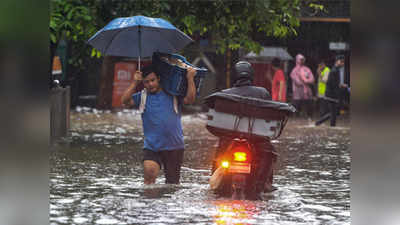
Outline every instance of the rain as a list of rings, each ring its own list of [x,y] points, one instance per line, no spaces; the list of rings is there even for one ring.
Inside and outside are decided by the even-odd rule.
[[[314,3],[286,0],[274,1],[79,1],[52,0],[50,10],[50,121],[49,219],[50,225],[79,224],[271,224],[287,225],[310,224],[350,224],[350,122],[351,118],[350,93],[351,89],[350,76],[350,1],[340,0]],[[251,142],[231,163],[225,161],[225,167],[237,174],[233,189],[246,189],[246,200],[235,192],[231,197],[219,197],[211,188],[213,160],[220,140],[210,133],[225,132],[231,122],[235,131],[270,139],[278,155],[274,168],[273,187],[264,187],[271,192],[250,193],[250,185],[243,186],[244,173],[252,173],[263,166],[260,159],[269,154],[253,154]],[[182,123],[184,142],[184,155],[178,184],[167,184],[162,169],[154,184],[151,173],[154,165],[146,163],[146,180],[144,180],[143,157],[144,139],[149,150],[179,150],[183,147],[179,119]],[[214,102],[206,97],[232,87],[238,88],[226,92]],[[265,173],[258,171],[255,179],[269,178],[269,168]],[[220,131],[215,132],[205,127],[211,120]],[[255,182],[257,191],[265,184]],[[146,138],[143,131],[143,121],[146,126]],[[169,130],[176,131],[168,135],[163,136]],[[216,114],[206,114],[210,109]],[[151,142],[161,142],[158,147]],[[331,123],[322,123],[329,118]],[[285,127],[280,134],[282,123]],[[135,104],[140,110],[133,109]]]

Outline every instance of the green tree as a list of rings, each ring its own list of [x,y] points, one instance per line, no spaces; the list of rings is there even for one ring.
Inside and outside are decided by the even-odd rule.
[[[183,3],[173,3],[177,11],[175,15],[181,15],[177,23],[182,22],[181,26],[186,33],[191,34],[197,33],[210,39],[215,48],[217,53],[225,54],[226,60],[226,69],[227,77],[226,86],[230,86],[230,64],[232,60],[232,52],[241,48],[248,51],[260,52],[261,46],[258,41],[254,39],[255,33],[261,33],[266,36],[283,37],[296,34],[296,28],[299,24],[298,16],[300,12],[300,0],[262,0],[240,1],[231,1],[217,0],[215,1],[185,1],[186,5],[182,7],[177,7]]]
[[[114,2],[114,8],[117,16],[128,16],[141,15],[153,17],[160,17],[166,19],[187,34],[193,37],[199,36],[210,40],[217,54],[224,56],[226,64],[226,86],[230,87],[230,70],[233,52],[241,48],[248,51],[260,52],[261,46],[255,38],[256,35],[261,33],[266,36],[283,37],[290,35],[296,35],[296,29],[299,25],[300,6],[313,4],[314,0],[257,0],[237,1],[233,0],[229,1],[224,0],[202,1],[191,0],[181,1],[148,1],[140,0],[131,5],[126,2]],[[103,107],[106,101],[101,101]],[[106,80],[103,76],[101,80]]]
[[[296,29],[299,25],[300,6],[304,6],[319,9],[320,4],[315,4],[316,0],[249,0],[245,1],[225,0],[201,1],[193,0],[177,1],[155,0],[151,1],[141,0],[130,1],[110,0],[103,1],[63,0],[51,0],[50,31],[52,54],[55,53],[53,49],[61,38],[65,38],[74,45],[73,57],[69,63],[82,68],[82,60],[100,54],[85,43],[94,33],[116,17],[123,17],[139,15],[164,18],[192,37],[202,37],[210,40],[217,53],[226,58],[227,87],[230,85],[230,64],[232,60],[232,53],[241,48],[245,50],[257,52],[261,51],[261,46],[255,37],[261,34],[267,37],[285,37],[289,35],[296,35]]]
[[[202,1],[191,0],[181,1],[145,1],[135,1],[135,4],[120,4],[117,11],[125,11],[120,15],[131,16],[141,14],[147,16],[152,16],[164,18],[192,37],[197,35],[202,36],[210,40],[217,53],[226,56],[227,86],[229,86],[230,80],[229,72],[232,53],[240,48],[249,51],[260,52],[261,46],[254,37],[256,33],[262,33],[266,36],[283,37],[296,34],[296,29],[299,25],[300,6],[314,4],[313,6],[319,6],[312,0],[259,0],[237,1],[233,0],[229,1],[224,0]]]
[[[83,65],[83,58],[87,55],[88,51],[93,51],[85,45],[87,39],[97,31],[95,20],[96,6],[93,1],[69,0],[51,0],[50,5],[50,22],[49,26],[50,30],[50,50],[51,64],[57,47],[60,40],[64,39],[69,43],[73,43],[75,47],[79,46],[80,50],[75,52],[71,56],[68,63],[78,67]]]
[[[257,32],[262,32],[267,36],[284,37],[291,34],[296,34],[295,28],[299,25],[299,21],[297,17],[299,13],[300,0],[274,0],[230,1],[218,0],[216,1],[210,1],[200,2],[196,4],[189,4],[180,10],[179,14],[184,15],[181,20],[184,24],[184,30],[190,34],[198,31],[201,35],[206,34],[211,37],[212,42],[216,47],[217,53],[225,53],[228,49],[235,50],[242,48],[251,51],[259,52],[262,49],[258,42],[253,39],[253,34]],[[185,11],[190,13],[183,14]]]

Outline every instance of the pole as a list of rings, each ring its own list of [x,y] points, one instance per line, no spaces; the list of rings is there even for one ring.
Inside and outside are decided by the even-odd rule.
[[[139,42],[139,52],[138,65],[138,69],[140,72],[140,63],[141,49],[141,28],[139,24],[138,28],[139,38],[138,44]]]

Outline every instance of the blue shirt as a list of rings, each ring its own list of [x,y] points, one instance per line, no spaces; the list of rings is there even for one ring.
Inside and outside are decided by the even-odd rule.
[[[184,149],[183,133],[181,123],[181,115],[179,111],[178,115],[174,110],[173,105],[173,96],[168,94],[162,90],[154,94],[148,92],[147,95],[145,109],[142,115],[143,132],[145,137],[144,142],[144,148],[157,152],[159,151],[170,150]],[[132,95],[136,107],[139,107],[141,100],[141,91]]]

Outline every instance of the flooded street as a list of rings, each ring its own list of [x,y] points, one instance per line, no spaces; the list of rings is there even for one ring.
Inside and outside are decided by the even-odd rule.
[[[210,176],[211,160],[218,140],[205,129],[206,114],[184,115],[182,121],[185,138],[185,152],[180,185],[165,185],[163,174],[158,177],[156,185],[144,186],[142,176],[143,172],[141,163],[143,140],[140,116],[137,111],[127,110],[116,113],[86,108],[77,108],[71,115],[71,135],[64,144],[51,152],[50,159],[50,224],[238,224],[350,224],[350,123],[346,120],[339,120],[336,128],[330,128],[327,123],[317,127],[302,119],[290,119],[280,138],[272,142],[280,154],[273,183],[279,190],[263,196],[264,201],[236,201],[218,198],[209,190],[208,183]]]

